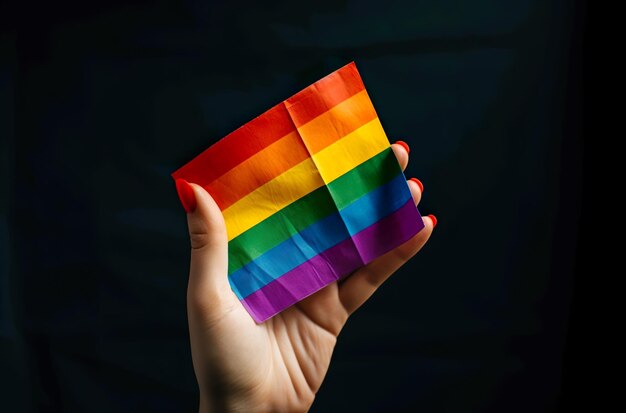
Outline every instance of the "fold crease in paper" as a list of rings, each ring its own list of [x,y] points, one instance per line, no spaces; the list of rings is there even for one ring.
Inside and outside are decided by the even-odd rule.
[[[414,204],[407,184],[354,63],[350,63],[282,102],[214,144],[171,175],[203,186],[213,197],[224,215],[229,241],[229,282],[234,292],[255,321],[260,323],[361,267],[408,240],[423,228],[422,218]]]

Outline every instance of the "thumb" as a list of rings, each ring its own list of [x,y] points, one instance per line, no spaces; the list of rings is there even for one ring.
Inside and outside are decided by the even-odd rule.
[[[204,188],[198,185],[189,183],[182,179],[176,179],[176,186],[179,197],[187,214],[188,225],[191,244],[191,261],[187,297],[189,304],[199,308],[204,312],[212,312],[224,310],[224,306],[230,306],[237,300],[230,287],[227,276],[228,266],[228,240],[224,218],[217,204]]]

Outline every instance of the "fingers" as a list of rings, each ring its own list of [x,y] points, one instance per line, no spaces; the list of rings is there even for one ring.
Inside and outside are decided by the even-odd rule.
[[[433,231],[435,221],[429,216],[422,218],[426,228],[423,229],[410,240],[358,270],[339,285],[339,298],[347,312],[351,314],[367,301],[376,290],[399,268],[411,258],[425,245]]]
[[[419,179],[415,178],[410,178],[407,182],[414,201],[417,206],[421,200],[422,194],[422,193],[424,189],[423,185]]]
[[[393,273],[417,253],[427,242],[436,224],[436,217],[432,216],[423,217],[425,228],[408,241],[400,246],[375,260],[353,274],[339,284],[339,298],[347,312],[350,314],[360,307]],[[411,178],[407,182],[416,206],[420,202],[424,188],[423,184],[416,178]],[[403,145],[393,151],[401,156],[404,151]]]
[[[197,204],[195,210],[189,212],[187,216],[191,244],[192,250],[196,251],[196,256],[215,254],[216,250],[221,248],[226,249],[227,243],[227,237],[226,228],[223,216],[219,208],[211,196],[201,186],[194,184],[188,184],[192,189]]]
[[[391,147],[403,171],[405,170],[408,164],[410,148],[404,141],[398,141],[390,146]]]
[[[399,140],[392,144],[391,147],[398,161],[403,172],[408,165],[410,149],[407,143],[403,141]],[[416,178],[411,178],[408,182],[409,187],[415,203],[417,205],[421,198],[421,194],[423,190],[423,184]]]
[[[227,277],[228,259],[228,241],[225,223],[221,211],[211,196],[200,185],[190,184],[183,180],[177,180],[176,184],[180,199],[187,213],[188,226],[191,245],[191,259],[188,289],[188,300],[190,304],[205,307],[210,303],[212,308],[218,309],[221,304],[232,304],[232,300],[236,298],[230,288]]]

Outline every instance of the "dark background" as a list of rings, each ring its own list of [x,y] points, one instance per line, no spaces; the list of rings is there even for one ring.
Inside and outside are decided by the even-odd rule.
[[[552,0],[408,1],[364,2],[319,0],[314,2],[274,1],[270,5],[184,1],[173,5],[163,1],[58,3],[6,5],[0,10],[0,323],[0,410],[8,412],[87,412],[196,411],[197,391],[191,363],[185,309],[189,249],[184,215],[169,174],[221,137],[283,99],[354,59],[390,139],[407,140],[412,150],[407,176],[418,176],[426,186],[421,212],[436,214],[440,223],[426,248],[391,279],[349,322],[341,335],[331,367],[311,412],[551,412],[576,398],[570,313],[580,237],[583,184],[582,98],[584,3]]]

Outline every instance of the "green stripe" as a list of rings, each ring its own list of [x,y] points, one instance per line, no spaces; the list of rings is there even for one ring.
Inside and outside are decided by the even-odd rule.
[[[388,148],[331,182],[326,186],[321,187],[292,203],[235,238],[229,242],[229,275],[235,271],[277,245],[296,234],[310,225],[338,210],[342,209],[359,198],[389,181],[401,171],[392,149]]]
[[[397,160],[390,147],[381,152],[335,180],[328,184],[328,188],[336,204],[338,210],[341,210],[362,196],[383,185],[398,175],[401,171]]]

